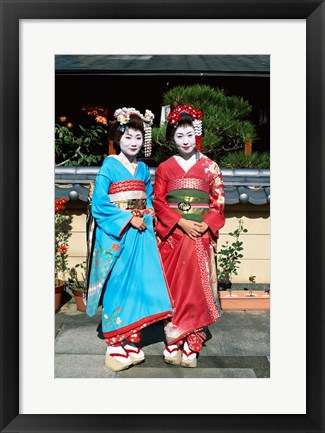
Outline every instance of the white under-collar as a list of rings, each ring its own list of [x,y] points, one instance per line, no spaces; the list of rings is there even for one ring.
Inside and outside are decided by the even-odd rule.
[[[182,156],[178,155],[174,155],[174,157],[178,163],[183,169],[186,173],[187,172],[194,166],[197,161],[196,156],[196,152],[195,154],[191,156],[188,160],[185,160]],[[199,153],[200,158],[201,158],[203,154],[201,153]]]
[[[132,175],[134,175],[137,168],[138,162],[135,158],[132,164],[124,154],[125,153],[121,152],[117,155],[110,155],[120,161],[128,170]]]

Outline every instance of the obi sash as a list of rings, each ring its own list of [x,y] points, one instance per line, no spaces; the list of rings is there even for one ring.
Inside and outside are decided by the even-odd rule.
[[[192,178],[179,178],[168,182],[166,198],[169,207],[177,211],[184,219],[188,219],[202,223],[204,215],[209,211],[209,203],[210,199],[209,192],[209,184],[207,180]]]
[[[142,210],[146,208],[146,193],[145,182],[138,180],[126,180],[128,181],[113,182],[110,186],[108,194],[109,194],[110,201],[120,209],[123,210]]]

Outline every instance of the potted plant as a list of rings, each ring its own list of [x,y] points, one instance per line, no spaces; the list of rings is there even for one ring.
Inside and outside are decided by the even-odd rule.
[[[257,291],[238,290],[232,291],[232,279],[233,275],[238,275],[238,270],[241,263],[240,259],[243,259],[243,242],[239,241],[239,238],[242,233],[246,233],[249,231],[243,226],[243,222],[240,218],[238,221],[238,228],[228,234],[236,239],[231,244],[227,240],[217,254],[218,268],[217,267],[218,284],[221,289],[228,289],[219,292],[220,305],[222,310],[258,310],[269,309],[268,299],[261,297],[261,293]],[[256,280],[256,276],[250,276],[249,280],[251,284],[254,284]]]
[[[230,232],[229,235],[235,238],[235,241],[230,244],[228,240],[221,247],[217,254],[217,260],[218,264],[217,273],[219,284],[220,287],[224,289],[231,289],[232,282],[231,280],[233,275],[238,275],[237,271],[241,262],[240,259],[244,257],[241,251],[244,251],[242,246],[243,242],[239,241],[239,238],[242,233],[247,233],[248,229],[244,228],[243,222],[240,218],[238,221],[238,228],[234,232]]]
[[[227,292],[221,292],[220,297],[221,308],[224,310],[256,310],[260,311],[265,310],[270,310],[270,299],[269,290],[255,290],[251,288],[256,282],[256,276],[249,276],[250,285],[250,289],[232,291],[230,290]]]
[[[73,267],[68,269],[68,283],[71,290],[75,298],[75,302],[78,310],[84,312],[86,311],[86,306],[83,300],[84,282],[85,277],[86,261],[77,264]],[[80,268],[81,272],[81,280],[78,274],[78,272],[76,268]]]
[[[68,242],[69,234],[66,228],[68,221],[69,217],[64,214],[66,207],[67,199],[60,199],[55,201],[55,311],[57,311],[61,308],[62,295],[65,283],[65,275],[68,269],[67,263],[68,257]]]

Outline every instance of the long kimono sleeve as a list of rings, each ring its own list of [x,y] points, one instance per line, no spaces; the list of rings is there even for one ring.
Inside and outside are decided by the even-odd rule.
[[[153,209],[153,188],[151,183],[150,172],[148,167],[146,167],[145,178],[146,197],[146,208],[149,209]]]
[[[106,175],[98,173],[96,180],[96,184],[93,195],[92,202],[92,213],[100,229],[108,235],[113,236],[117,238],[121,237],[125,228],[133,216],[130,212],[120,210],[110,201],[108,193],[111,181]]]
[[[164,238],[170,233],[181,218],[180,214],[176,211],[170,208],[166,200],[167,186],[167,181],[164,176],[162,167],[160,164],[156,172],[154,188],[154,206],[156,214],[158,221],[156,228],[158,235],[162,238]]]
[[[210,183],[210,188],[209,195],[210,193],[209,212],[204,216],[204,220],[208,225],[213,234],[217,235],[219,229],[220,229],[224,226],[225,222],[224,210],[225,202],[224,188],[221,170],[220,169],[217,164],[214,163],[214,167],[212,175],[212,179]]]

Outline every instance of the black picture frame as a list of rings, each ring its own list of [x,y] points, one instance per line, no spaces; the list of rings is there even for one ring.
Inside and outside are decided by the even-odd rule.
[[[142,1],[109,1],[67,0],[63,2],[54,0],[33,1],[29,0],[1,0],[1,154],[0,158],[1,194],[1,213],[0,228],[1,236],[0,265],[1,297],[0,301],[1,315],[1,363],[0,426],[1,432],[145,432],[239,432],[243,431],[274,432],[324,432],[324,282],[324,231],[323,227],[324,207],[324,65],[325,55],[324,32],[325,8],[324,1],[314,0],[241,0],[215,1],[166,0],[148,2]],[[151,415],[127,415],[127,421],[125,415],[19,415],[19,324],[18,320],[19,302],[19,150],[19,132],[17,120],[19,116],[19,19],[116,19],[126,18],[161,19],[175,18],[194,19],[306,19],[307,31],[307,230],[307,388],[307,415]],[[304,313],[297,311],[297,320]],[[297,203],[297,218],[299,212]]]

